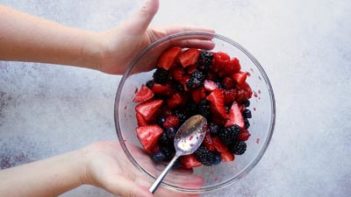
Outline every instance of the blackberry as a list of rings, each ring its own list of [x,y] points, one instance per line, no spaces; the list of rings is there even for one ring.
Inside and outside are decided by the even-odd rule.
[[[162,116],[159,116],[156,121],[157,124],[162,127],[164,122],[167,120]]]
[[[248,119],[244,119],[244,126],[247,130],[250,126],[250,123]]]
[[[181,124],[182,123],[186,121],[184,120],[187,120],[187,117],[185,113],[181,111],[177,110],[176,109],[175,114],[179,119]]]
[[[163,133],[158,140],[158,143],[161,145],[165,146],[169,146],[170,144],[169,143],[169,139],[166,133],[164,131]]]
[[[146,84],[146,85],[148,88],[152,88],[154,84],[154,81],[153,80],[149,80]]]
[[[201,100],[198,106],[198,113],[206,118],[208,118],[210,115],[210,106],[207,100],[203,99],[205,100]]]
[[[243,100],[243,103],[245,107],[249,107],[250,105],[250,101],[249,100],[245,100],[244,102]]]
[[[194,153],[197,160],[201,162],[203,165],[210,166],[215,163],[216,157],[216,153],[214,152],[209,151],[206,147],[202,146],[200,146]]]
[[[173,144],[173,141],[176,133],[176,129],[172,127],[170,128],[166,128],[164,132],[166,133],[167,137],[172,144]]]
[[[175,82],[172,84],[174,89],[179,92],[184,92],[184,88],[183,85],[177,82]]]
[[[209,126],[209,130],[211,135],[214,136],[218,135],[220,130],[221,130],[220,126],[216,124],[212,123],[210,123]]]
[[[247,147],[246,143],[243,141],[237,141],[239,142],[233,143],[233,144],[229,146],[229,150],[233,153],[237,155],[241,155],[246,151]]]
[[[216,84],[219,89],[224,89],[224,85],[219,81],[215,81]]]
[[[201,51],[200,55],[199,56],[198,64],[197,68],[202,71],[207,72],[209,69],[212,63],[213,55],[213,53],[208,51]]]
[[[215,153],[215,157],[212,164],[215,165],[219,164],[220,163],[222,159],[220,154],[219,153]]]
[[[151,156],[153,157],[151,157],[154,162],[158,163],[164,161],[166,158],[165,154],[161,151],[160,151],[156,152],[156,153]]]
[[[237,138],[240,132],[240,128],[239,126],[235,124],[235,125],[228,127],[224,128],[219,134],[220,139],[221,139],[224,144],[228,145],[236,141]]]
[[[154,72],[153,77],[154,81],[157,83],[163,84],[167,82],[169,79],[169,72],[166,70],[162,68],[156,68],[158,69]]]
[[[252,115],[250,110],[249,109],[245,109],[242,114],[243,114],[243,117],[247,119],[252,118]]]
[[[193,72],[188,82],[187,83],[187,87],[190,89],[194,89],[198,88],[203,85],[204,79],[205,81],[205,76],[203,72],[196,70],[197,71]]]
[[[175,154],[175,150],[173,146],[163,146],[159,148],[161,149],[160,150],[165,156],[165,160],[167,161],[172,159]]]
[[[188,116],[189,117],[196,114],[197,112],[197,105],[195,103],[189,102],[188,102],[185,107],[185,110],[187,111],[185,111]]]

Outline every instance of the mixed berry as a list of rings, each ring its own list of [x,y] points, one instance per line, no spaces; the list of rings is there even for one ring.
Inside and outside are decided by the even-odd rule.
[[[208,124],[205,139],[200,147],[194,154],[180,157],[180,162],[183,168],[191,168],[203,165],[208,166],[219,164],[220,162],[233,161],[236,155],[244,154],[247,148],[246,142],[250,136],[248,129],[250,125],[249,120],[252,116],[251,111],[247,108],[251,105],[249,100],[252,96],[252,91],[246,80],[249,73],[241,71],[241,67],[238,58],[232,58],[224,52],[214,52],[195,49],[184,49],[177,47],[172,47],[164,52],[160,57],[152,79],[138,89],[133,101],[136,102],[137,136],[144,149],[156,163],[169,161],[175,154],[173,143],[174,137],[180,125],[192,115],[199,114],[207,118]]]

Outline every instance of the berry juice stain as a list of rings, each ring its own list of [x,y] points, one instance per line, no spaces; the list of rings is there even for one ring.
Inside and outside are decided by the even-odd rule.
[[[253,74],[254,72],[253,68],[250,68],[250,70]]]
[[[127,106],[124,106],[124,110],[128,109],[127,108]]]
[[[255,91],[254,93],[254,97],[258,97],[258,95]]]
[[[256,111],[256,107],[254,107],[253,110]]]
[[[256,144],[259,144],[260,140],[258,137],[256,140]]]
[[[258,90],[258,94],[261,94],[261,90]]]
[[[257,78],[260,80],[262,80],[260,76]]]
[[[250,72],[246,72],[248,76],[251,76],[251,73]]]

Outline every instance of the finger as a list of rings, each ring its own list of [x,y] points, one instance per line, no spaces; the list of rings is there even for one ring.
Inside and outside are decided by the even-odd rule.
[[[216,33],[215,32],[213,29],[205,27],[191,26],[173,26],[165,28],[165,30],[167,35],[183,32],[190,32],[188,31],[197,32],[204,32],[212,34]]]
[[[157,12],[159,7],[159,0],[145,0],[144,4],[143,5],[131,18],[126,21],[125,21],[124,25],[127,26],[128,32],[132,34],[143,34],[149,25],[152,20],[154,16]]]
[[[209,50],[213,49],[215,46],[214,42],[210,40],[209,40],[192,39],[188,40],[183,40],[177,41],[172,43],[172,45],[181,46],[179,47],[194,48],[198,48],[202,49]]]
[[[119,195],[125,197],[152,197],[153,195],[149,192],[147,188],[142,186],[138,185],[132,181],[123,177],[115,177],[106,187],[106,189],[116,195]]]

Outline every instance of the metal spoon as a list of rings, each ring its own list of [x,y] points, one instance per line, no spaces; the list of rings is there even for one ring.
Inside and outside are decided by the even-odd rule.
[[[154,193],[162,181],[176,161],[180,156],[187,155],[194,153],[199,147],[204,139],[206,130],[204,128],[207,123],[207,119],[200,115],[194,115],[188,119],[181,125],[176,134],[174,140],[174,145],[176,152],[174,157],[162,172],[150,188],[149,191]]]

